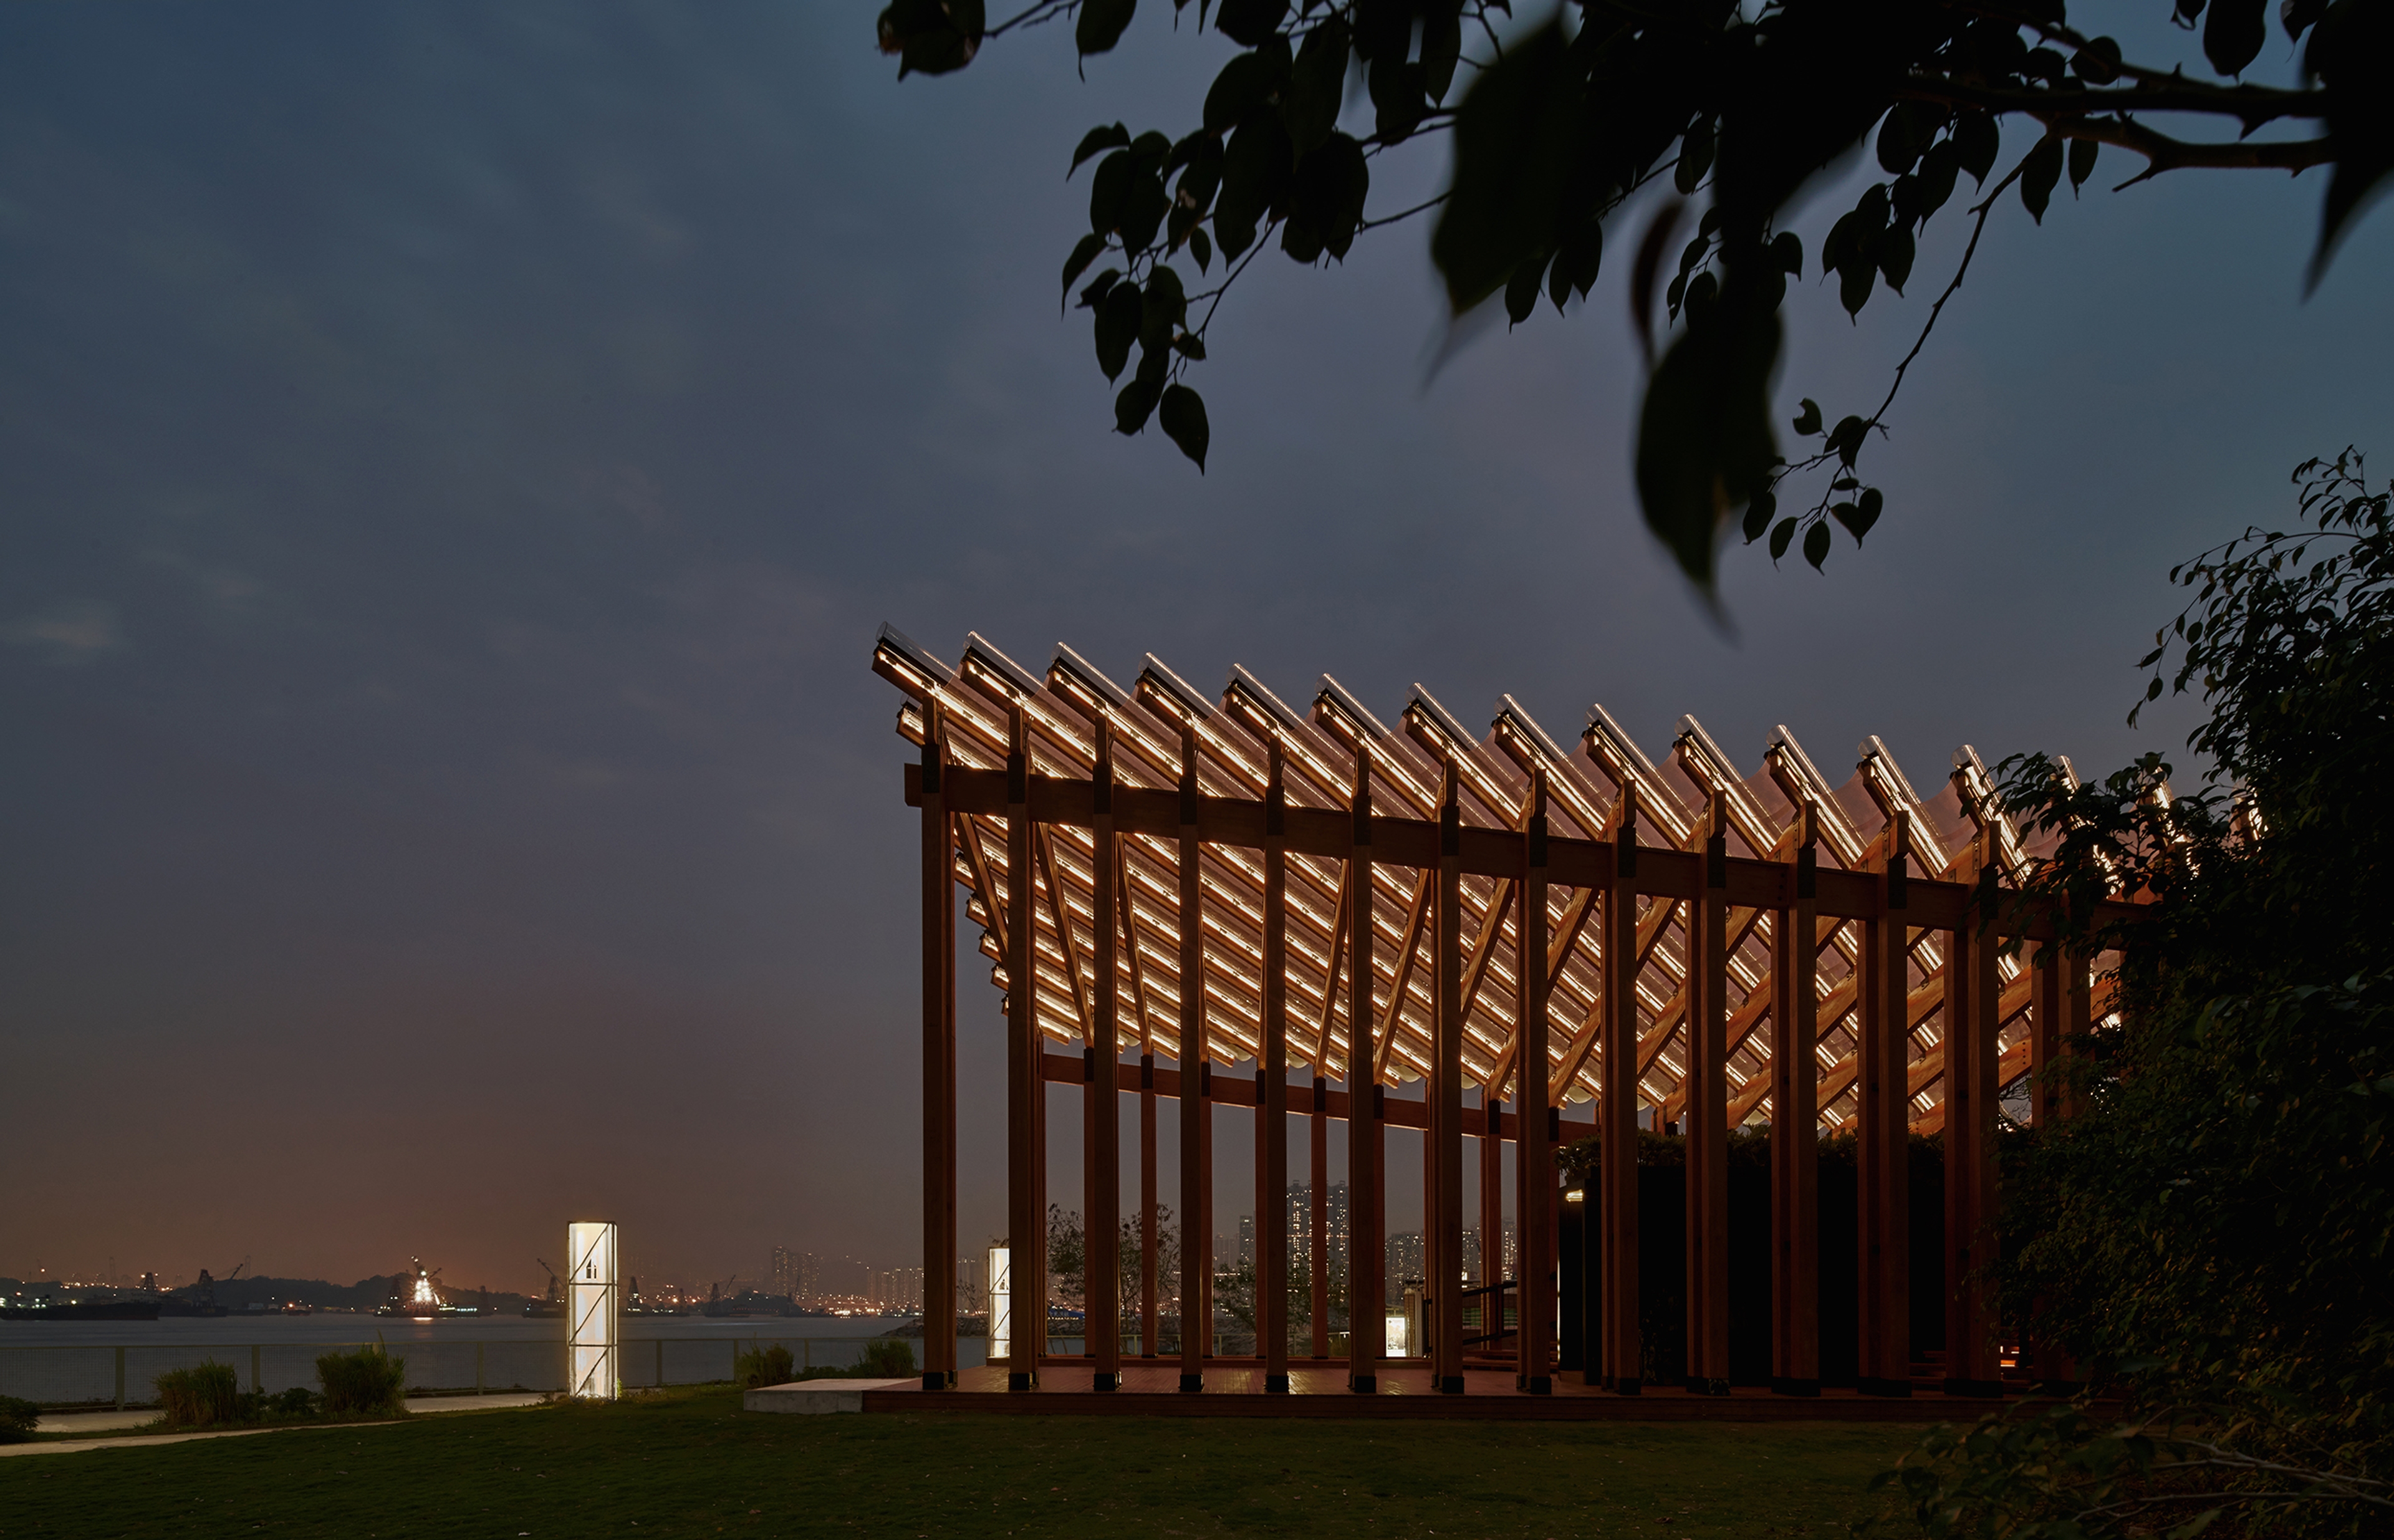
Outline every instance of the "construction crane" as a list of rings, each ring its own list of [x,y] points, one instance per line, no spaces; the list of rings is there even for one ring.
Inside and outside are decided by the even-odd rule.
[[[193,1287],[195,1304],[200,1313],[210,1315],[225,1313],[216,1306],[215,1288],[219,1282],[228,1283],[233,1281],[247,1265],[246,1256],[223,1280],[217,1280],[212,1277],[208,1270],[203,1268]]]
[[[534,1258],[549,1278],[546,1297],[525,1305],[524,1315],[532,1317],[554,1317],[562,1314],[560,1283],[556,1273],[544,1259]]]

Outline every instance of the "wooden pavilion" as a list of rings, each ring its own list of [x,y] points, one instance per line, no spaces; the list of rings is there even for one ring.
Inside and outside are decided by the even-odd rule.
[[[1721,1394],[1730,1381],[1730,1132],[1768,1124],[1770,1389],[1816,1396],[1821,1387],[1817,1149],[1823,1133],[1853,1135],[1859,1391],[1911,1394],[1909,1134],[1943,1133],[1945,1391],[1991,1395],[2000,1381],[1998,1323],[1972,1272],[1992,1245],[1998,1099],[2040,1123],[2065,1110],[2038,1072],[2106,1008],[2084,960],[2064,962],[2050,915],[2028,909],[2010,888],[2035,857],[1996,809],[1988,770],[1970,748],[1926,800],[1875,736],[1835,786],[1783,727],[1747,776],[1691,717],[1658,765],[1598,706],[1568,749],[1507,695],[1478,735],[1416,685],[1391,729],[1325,675],[1303,715],[1240,667],[1214,699],[1152,657],[1127,689],[1060,645],[1040,677],[972,635],[956,667],[885,626],[873,665],[906,694],[898,729],[921,749],[904,795],[922,812],[926,1391],[957,1386],[955,888],[1006,999],[1010,1349],[1006,1388],[1037,1389],[1042,1370],[1071,1366],[1100,1393],[1125,1384],[1117,1290],[1088,1288],[1085,1358],[1046,1352],[1047,1085],[1082,1086],[1088,1279],[1117,1276],[1124,1101],[1138,1117],[1142,1257],[1138,1338],[1152,1363],[1168,1279],[1156,1278],[1158,1099],[1255,1110],[1256,1356],[1233,1362],[1212,1355],[1213,1116],[1179,1117],[1179,1390],[1204,1391],[1233,1371],[1269,1395],[1309,1387],[1386,1391],[1393,1378],[1381,1327],[1387,1127],[1425,1130],[1424,1351],[1403,1372],[1448,1395],[1488,1385],[1489,1345],[1502,1337],[1512,1393],[1557,1391],[1559,1206],[1582,1203],[1591,1263],[1581,1380],[1624,1396],[1649,1383],[1640,1337],[1639,1130],[1685,1136],[1686,1389]],[[1310,1352],[1292,1357],[1287,1303],[1290,1120],[1310,1125],[1312,1257],[1322,1257],[1328,1125],[1343,1122],[1349,1205],[1348,1351],[1332,1359],[1325,1267],[1313,1268]],[[1498,1258],[1508,1165],[1519,1248],[1515,1278],[1479,1291],[1480,1321],[1519,1326],[1466,1339],[1465,1183],[1477,1180],[1481,1257]],[[1597,1173],[1584,1194],[1558,1180],[1558,1144],[1597,1138]]]

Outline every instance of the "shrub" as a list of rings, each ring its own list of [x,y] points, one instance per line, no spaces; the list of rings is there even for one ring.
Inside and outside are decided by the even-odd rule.
[[[378,1348],[363,1348],[349,1353],[333,1352],[319,1356],[316,1362],[318,1377],[323,1388],[324,1412],[331,1415],[399,1415],[404,1411],[405,1358],[392,1358]]]
[[[751,1389],[786,1384],[797,1377],[793,1357],[786,1347],[776,1345],[737,1354],[734,1379],[744,1387]]]
[[[870,1377],[896,1378],[913,1375],[917,1372],[914,1356],[910,1343],[901,1339],[883,1339],[867,1344],[860,1367]]]
[[[2006,1233],[1993,1276],[2011,1321],[2034,1323],[2113,1402],[1931,1437],[1897,1474],[1911,1526],[1929,1535],[2056,1535],[2190,1534],[2225,1515],[2216,1533],[2382,1535],[2394,1498],[2394,1294],[2385,1283],[2394,1218],[2394,951],[2371,900],[2394,860],[2394,823],[2374,795],[2394,765],[2394,486],[2370,494],[2353,455],[2299,468],[2301,526],[2280,533],[2253,530],[2172,573],[2197,592],[2147,656],[2146,699],[2196,688],[2208,709],[2189,743],[2215,765],[2204,790],[2181,795],[2158,753],[2091,783],[2044,756],[2011,760],[2005,797],[2054,849],[2028,886],[2064,903],[2064,941],[2081,955],[2116,950],[2117,1014],[2072,1041],[2053,1079],[2079,1106],[2071,1116],[2007,1139],[2003,1176]],[[2112,891],[2157,898],[2136,924],[2069,929]]]
[[[164,1372],[154,1380],[156,1394],[168,1426],[200,1426],[239,1420],[240,1389],[235,1368],[210,1360],[191,1367]]]
[[[304,1386],[296,1386],[265,1398],[265,1411],[275,1416],[291,1419],[312,1417],[318,1414],[317,1396]]]
[[[0,1442],[17,1442],[28,1440],[38,1427],[39,1407],[33,1402],[11,1397],[0,1396]]]

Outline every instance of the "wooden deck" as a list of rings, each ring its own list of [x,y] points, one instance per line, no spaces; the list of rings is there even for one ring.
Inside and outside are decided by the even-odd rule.
[[[1042,1370],[1039,1390],[1009,1394],[1002,1367],[963,1370],[957,1389],[935,1392],[909,1387],[867,1391],[862,1408],[868,1413],[942,1411],[1026,1415],[1370,1418],[1390,1417],[1537,1420],[1966,1423],[2007,1403],[2003,1399],[1951,1397],[1930,1390],[1907,1399],[1864,1396],[1851,1390],[1827,1389],[1817,1397],[1781,1396],[1761,1389],[1738,1388],[1726,1397],[1696,1395],[1676,1388],[1650,1388],[1638,1396],[1622,1396],[1576,1383],[1577,1375],[1565,1375],[1550,1396],[1532,1396],[1518,1390],[1509,1370],[1467,1369],[1463,1395],[1435,1395],[1427,1367],[1396,1367],[1381,1373],[1375,1395],[1350,1393],[1344,1363],[1315,1368],[1292,1364],[1289,1394],[1265,1394],[1261,1365],[1216,1365],[1208,1369],[1202,1393],[1182,1393],[1177,1361],[1157,1363],[1130,1360],[1125,1364],[1122,1390],[1096,1392],[1090,1368],[1050,1364]]]

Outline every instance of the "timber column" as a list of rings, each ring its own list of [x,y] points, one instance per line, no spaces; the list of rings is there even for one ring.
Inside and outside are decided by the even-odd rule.
[[[1007,763],[1007,846],[1006,936],[1008,1071],[1009,1390],[1027,1392],[1036,1389],[1038,1361],[1045,1338],[1045,1202],[1042,1179],[1040,1102],[1044,1096],[1034,968],[1033,827],[1028,809],[1028,726],[1025,709],[1018,704],[1011,710]]]
[[[1865,1395],[1910,1396],[1908,1090],[1908,810],[1894,812],[1876,856],[1879,913],[1863,923],[1857,1074],[1858,1332],[1859,1387]]]
[[[1727,1059],[1727,809],[1720,793],[1710,795],[1703,814],[1704,888],[1690,909],[1686,1119],[1685,1265],[1688,1350],[1687,1389],[1701,1394],[1726,1395],[1729,1391]]]
[[[1461,959],[1460,819],[1456,771],[1450,756],[1442,774],[1434,936],[1434,1051],[1428,1086],[1431,1160],[1437,1201],[1432,1210],[1435,1234],[1427,1238],[1429,1284],[1435,1317],[1431,1355],[1434,1389],[1440,1393],[1460,1394],[1463,1390],[1461,1082]]]
[[[1196,746],[1193,727],[1183,723],[1177,854],[1179,957],[1178,1083],[1181,1207],[1180,1390],[1192,1393],[1203,1390],[1204,1361],[1210,1344],[1210,1112],[1206,1101],[1204,993]]]
[[[1309,1244],[1311,1334],[1310,1356],[1318,1360],[1328,1358],[1330,1323],[1327,1214],[1328,1176],[1327,1154],[1327,1078],[1321,1073],[1326,1042],[1318,1040],[1312,1086],[1312,1112],[1309,1125],[1310,1232]],[[1334,956],[1330,967],[1334,975],[1337,965]]]
[[[1256,1319],[1267,1393],[1288,1393],[1288,1289],[1287,1116],[1286,803],[1282,748],[1277,735],[1270,741],[1265,809],[1262,1040],[1258,1064],[1259,1181],[1256,1267]]]
[[[1546,770],[1543,765],[1533,767],[1528,802],[1524,866],[1517,921],[1517,1017],[1514,1073],[1519,1084],[1516,1153],[1516,1207],[1519,1240],[1519,1388],[1530,1395],[1548,1395],[1552,1390],[1554,1291],[1553,1200],[1557,1186],[1550,1123],[1549,1062]]]
[[[1642,1340],[1639,1319],[1639,1257],[1638,1082],[1638,960],[1636,786],[1624,782],[1608,823],[1614,851],[1612,878],[1602,896],[1599,1161],[1601,1249],[1601,1333],[1590,1352],[1591,1368],[1600,1367],[1601,1382],[1621,1395],[1639,1394],[1643,1384]]]
[[[1113,1391],[1121,1382],[1120,1262],[1120,1157],[1118,881],[1119,846],[1112,808],[1113,777],[1112,724],[1102,715],[1097,723],[1093,788],[1093,848],[1092,891],[1095,937],[1092,1060],[1086,1088],[1091,1158],[1088,1164],[1085,1271],[1085,1330],[1093,1361],[1093,1389]]]
[[[934,700],[926,705],[926,737],[922,748],[923,1007],[925,1354],[923,1388],[944,1390],[954,1386],[956,1366],[956,1111],[954,836],[944,798],[945,727],[941,706]]]
[[[1772,1193],[1772,1390],[1782,1395],[1819,1395],[1818,1026],[1817,810],[1809,800],[1797,812],[1780,846],[1780,860],[1793,862],[1791,904],[1774,916],[1771,1160]]]
[[[1154,1057],[1151,1051],[1142,1051],[1140,1064],[1140,1285],[1141,1358],[1151,1359],[1158,1357],[1157,1189],[1157,1110],[1154,1085]]]
[[[1995,1220],[1994,1122],[1999,989],[1996,927],[1999,896],[1992,831],[1982,828],[1974,843],[1975,895],[1948,941],[1945,988],[1945,1232],[1944,1237],[1946,1374],[1942,1388],[1948,1395],[1995,1396],[2001,1393],[1996,1324],[1986,1281],[1977,1274],[1994,1259]]]
[[[1347,940],[1349,950],[1346,1082],[1348,1103],[1349,1390],[1363,1395],[1376,1391],[1376,1367],[1385,1348],[1385,1302],[1383,1214],[1380,1177],[1385,1149],[1375,1072],[1375,880],[1373,876],[1369,744],[1359,741],[1350,806],[1352,823],[1348,859],[1349,921]]]
[[[2031,1125],[2048,1134],[2059,1126],[2067,1110],[2064,1080],[2069,1033],[2085,1030],[2089,1001],[2086,989],[2087,959],[2072,953],[2064,933],[2064,913],[2058,909],[2043,916],[2043,924],[2051,929],[2052,939],[2035,942],[2029,1058]],[[2077,1385],[2078,1370],[2069,1352],[2040,1331],[2032,1320],[2028,1350],[2034,1381],[2045,1392]],[[2041,1300],[2032,1313],[2042,1314]]]

